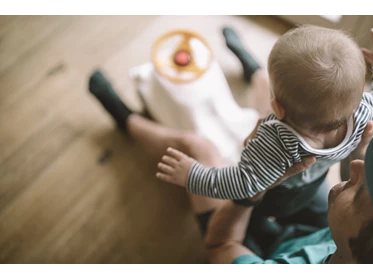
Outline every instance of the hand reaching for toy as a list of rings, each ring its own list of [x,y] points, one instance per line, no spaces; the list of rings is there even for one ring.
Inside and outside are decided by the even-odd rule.
[[[156,175],[157,178],[169,183],[175,184],[184,187],[186,187],[188,179],[188,175],[191,168],[195,160],[192,158],[177,150],[172,148],[167,148],[167,155],[162,156],[162,162],[158,162],[158,167],[161,172],[157,172]]]

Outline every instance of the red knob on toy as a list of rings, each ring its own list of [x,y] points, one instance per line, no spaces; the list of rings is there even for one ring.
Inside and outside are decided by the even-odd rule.
[[[180,66],[185,66],[189,64],[191,60],[191,55],[187,52],[182,50],[180,51],[179,51],[175,54],[174,59],[175,64],[176,64]]]

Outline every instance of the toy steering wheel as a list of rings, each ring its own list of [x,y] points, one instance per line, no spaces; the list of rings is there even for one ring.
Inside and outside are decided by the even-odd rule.
[[[202,76],[209,68],[213,59],[213,54],[211,49],[206,40],[200,35],[190,31],[184,30],[176,30],[165,34],[156,41],[152,50],[152,60],[156,70],[161,75],[174,82],[181,83],[185,83],[193,81]]]

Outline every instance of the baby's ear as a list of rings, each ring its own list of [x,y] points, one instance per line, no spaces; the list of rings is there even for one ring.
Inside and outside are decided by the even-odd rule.
[[[285,118],[286,114],[284,107],[275,99],[277,98],[272,98],[271,101],[271,105],[274,112],[276,116],[279,120],[283,120]]]

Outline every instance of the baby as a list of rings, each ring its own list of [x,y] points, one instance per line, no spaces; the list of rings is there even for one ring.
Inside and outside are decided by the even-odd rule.
[[[373,120],[373,94],[364,92],[366,66],[361,51],[355,42],[342,31],[312,26],[304,26],[289,31],[278,40],[271,52],[268,62],[271,92],[271,105],[274,113],[269,115],[261,122],[254,139],[248,141],[242,153],[240,162],[235,166],[220,168],[208,168],[178,151],[172,149],[159,165],[160,171],[156,176],[160,179],[186,187],[188,192],[219,199],[232,199],[236,200],[250,198],[264,191],[284,175],[285,171],[308,156],[314,156],[317,162],[305,171],[288,179],[282,185],[288,191],[306,186],[319,185],[324,181],[329,167],[347,157],[358,146],[368,120]]]

